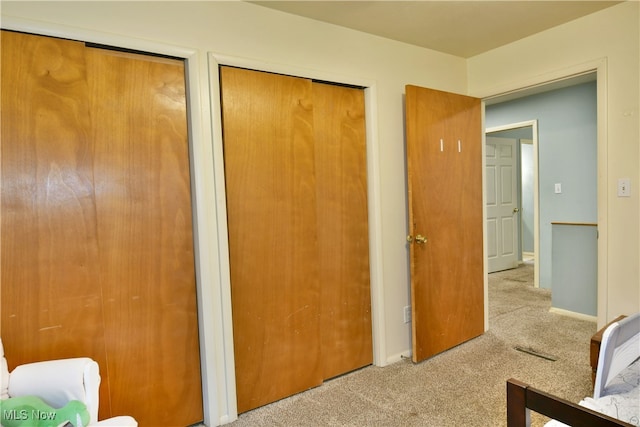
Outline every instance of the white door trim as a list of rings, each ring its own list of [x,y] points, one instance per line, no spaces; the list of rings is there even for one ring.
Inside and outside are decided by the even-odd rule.
[[[539,223],[539,190],[538,186],[539,182],[538,177],[538,170],[539,166],[538,161],[538,124],[537,120],[529,120],[485,129],[485,135],[489,133],[502,131],[526,127],[532,127],[534,182],[534,258],[536,261],[534,264],[534,287],[538,288],[539,286],[540,268],[538,260],[539,260],[539,232],[540,228]],[[521,193],[519,189],[517,193]]]
[[[217,284],[221,282],[220,253],[215,243],[220,241],[215,225],[217,221],[213,174],[213,154],[211,149],[210,118],[209,104],[200,100],[209,95],[206,60],[197,50],[74,27],[13,17],[3,17],[2,29],[101,44],[121,48],[182,58],[186,61],[186,74],[189,140],[192,187],[192,205],[194,220],[194,243],[201,366],[201,374],[203,393],[203,420],[206,426],[218,425],[230,421],[226,403],[229,380],[219,366],[225,363],[224,357],[223,326],[219,310],[221,298]]]
[[[598,227],[598,283],[597,324],[599,328],[607,324],[608,314],[608,210],[607,205],[608,195],[608,87],[607,58],[603,57],[546,73],[498,85],[479,94],[471,95],[481,97],[484,105],[511,97],[513,99],[541,91],[549,87],[561,86],[566,82],[595,72],[597,77],[597,163],[598,172],[597,193]]]

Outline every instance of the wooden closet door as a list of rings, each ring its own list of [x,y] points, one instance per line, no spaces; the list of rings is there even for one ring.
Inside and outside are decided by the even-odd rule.
[[[99,419],[122,414],[134,415],[140,426],[187,425],[203,420],[202,411],[193,250],[184,71],[183,63],[85,48],[82,43],[2,31],[2,250],[2,336],[10,365],[45,359],[88,356],[99,362],[102,377]]]
[[[321,294],[320,307],[321,355],[324,379],[331,378],[372,363],[372,345],[367,184],[365,114],[363,89],[313,82],[313,97],[316,179],[318,215],[319,273]]]
[[[86,49],[91,85],[95,166],[94,170],[97,228],[99,243],[106,345],[108,356],[107,372],[111,380],[110,387],[112,414],[131,414],[147,426],[170,426],[189,425],[203,420],[192,222],[184,66],[183,61],[120,53],[103,49]]]
[[[106,357],[99,257],[98,230],[93,178],[93,151],[91,105],[83,43],[66,40],[2,31],[0,40],[1,62],[1,151],[0,251],[1,333],[10,369],[21,364],[50,359],[87,356],[96,360],[106,370]],[[109,406],[109,377],[103,374],[102,396],[107,414]]]
[[[230,259],[235,361],[238,411],[243,412],[318,385],[322,383],[322,369],[320,361],[318,254],[312,93],[311,80],[227,67],[220,67],[221,76],[226,192]]]
[[[372,363],[371,310],[369,276],[364,90],[313,82],[305,79],[226,67],[221,67],[225,166],[238,408],[242,412],[321,384],[323,380]]]
[[[480,99],[414,86],[406,86],[407,163],[410,237],[414,240],[410,246],[413,362],[418,362],[482,334],[484,329],[484,271],[483,236],[482,157]],[[426,242],[416,241],[418,235],[425,236]]]

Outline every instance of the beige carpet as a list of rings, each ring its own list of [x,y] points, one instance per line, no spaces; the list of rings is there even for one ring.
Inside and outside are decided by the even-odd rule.
[[[405,360],[382,368],[371,366],[329,381],[319,387],[243,414],[230,426],[252,426],[477,426],[506,426],[506,380],[512,377],[574,402],[592,393],[589,359],[589,340],[596,330],[595,323],[550,313],[550,291],[532,288],[533,264],[525,264],[517,269],[491,274],[489,278],[489,331],[481,336],[419,364]],[[555,362],[516,350],[517,345],[557,357]],[[535,413],[532,425],[542,425],[546,420]]]

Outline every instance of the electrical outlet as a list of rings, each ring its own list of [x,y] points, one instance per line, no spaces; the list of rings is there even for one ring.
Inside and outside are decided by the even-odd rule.
[[[618,197],[630,197],[630,179],[628,178],[622,178],[618,179],[618,191],[617,193]]]
[[[411,306],[405,306],[404,309],[404,323],[408,323],[411,322]]]

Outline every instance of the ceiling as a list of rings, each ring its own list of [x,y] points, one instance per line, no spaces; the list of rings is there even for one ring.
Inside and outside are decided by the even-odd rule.
[[[614,5],[621,1],[568,0],[525,1],[515,0],[493,1],[478,0],[470,1],[422,1],[250,1],[255,4],[320,21],[419,46],[464,58],[468,58]]]

